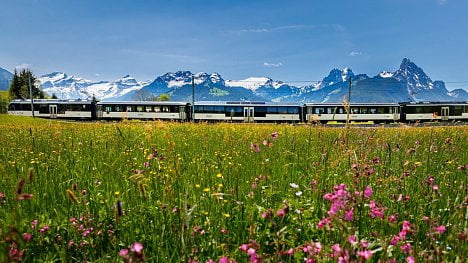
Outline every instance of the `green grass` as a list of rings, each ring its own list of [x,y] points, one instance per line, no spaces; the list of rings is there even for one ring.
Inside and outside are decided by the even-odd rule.
[[[190,124],[151,122],[95,123],[73,123],[0,115],[0,190],[5,196],[0,202],[0,261],[11,259],[15,248],[23,252],[23,261],[123,261],[118,252],[137,242],[143,244],[144,259],[148,261],[165,262],[218,259],[224,256],[242,262],[249,261],[249,255],[239,248],[242,244],[254,249],[258,259],[269,261],[303,262],[307,257],[320,261],[337,261],[339,256],[362,260],[358,252],[373,251],[370,261],[395,259],[400,262],[411,256],[418,261],[466,261],[467,211],[467,127],[349,129],[305,127],[282,125]],[[337,215],[328,216],[332,202],[323,198],[326,193],[334,193],[334,186],[346,184],[346,193],[340,199]],[[390,240],[402,230],[403,221],[409,221],[412,229],[395,245],[390,245]],[[383,210],[383,218],[369,216],[371,199]],[[319,241],[323,249],[307,252],[307,245],[313,245]],[[342,251],[335,257],[331,256],[334,244],[339,244]],[[329,217],[331,224],[322,228],[317,227],[320,221]],[[374,193],[368,198],[361,194],[368,185]],[[345,221],[344,212],[354,210],[352,221]],[[405,254],[400,247],[411,243],[411,251]],[[33,199],[17,200],[23,194],[33,194]],[[354,234],[359,243],[350,243],[347,238]],[[25,183],[19,195],[17,186],[23,178]],[[446,232],[438,233],[434,227],[446,226]],[[130,251],[129,256],[139,259],[143,256]],[[23,237],[23,233],[33,234],[29,242]],[[118,213],[118,201],[122,203],[123,215]],[[260,152],[251,149],[251,144],[259,145]],[[32,230],[31,222],[36,219],[39,224]],[[42,234],[39,230],[46,225],[50,228]],[[389,220],[390,215],[396,215],[396,221]],[[273,138],[272,132],[278,132],[278,139]],[[292,249],[292,256],[285,253]]]

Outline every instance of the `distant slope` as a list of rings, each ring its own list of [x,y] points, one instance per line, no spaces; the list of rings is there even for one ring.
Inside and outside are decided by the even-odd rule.
[[[6,90],[8,89],[12,79],[13,78],[13,74],[6,70],[2,68],[0,68],[0,90]]]

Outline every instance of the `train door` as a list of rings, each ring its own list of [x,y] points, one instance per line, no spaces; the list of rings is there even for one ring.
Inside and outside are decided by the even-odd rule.
[[[96,114],[98,119],[102,119],[103,117],[102,105],[96,105]]]
[[[244,122],[254,122],[254,107],[244,107]]]
[[[57,118],[57,105],[49,105],[49,108],[50,118]]]
[[[444,120],[448,120],[449,118],[449,107],[441,107],[441,119]]]
[[[180,106],[179,111],[179,118],[181,121],[185,121],[186,119],[186,107],[184,106]]]

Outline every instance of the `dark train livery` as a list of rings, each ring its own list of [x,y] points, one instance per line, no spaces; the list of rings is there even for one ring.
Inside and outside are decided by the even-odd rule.
[[[51,118],[103,120],[134,119],[192,121],[221,121],[244,122],[293,122],[297,123],[318,122],[345,122],[348,116],[345,105],[338,103],[310,103],[302,104],[262,102],[195,102],[194,106],[187,102],[128,101],[124,102],[111,102],[106,101],[100,102],[81,100],[34,100],[34,115],[38,117]],[[405,102],[403,103],[351,103],[349,117],[350,121],[379,123],[400,122],[453,121],[468,121],[468,102]],[[32,116],[31,100],[12,100],[9,106],[8,113],[13,115]]]

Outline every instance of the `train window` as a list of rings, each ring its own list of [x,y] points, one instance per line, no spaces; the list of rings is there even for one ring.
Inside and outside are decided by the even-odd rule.
[[[47,104],[40,104],[39,106],[38,104],[39,112],[39,113],[43,113],[45,114],[49,113],[49,108]]]
[[[278,108],[278,114],[287,114],[288,112],[288,111],[287,107],[281,106],[279,107]]]
[[[346,112],[344,108],[345,107],[339,107],[337,112],[339,113],[337,114],[344,114]]]
[[[127,106],[126,109],[127,112],[132,112],[133,110],[132,111],[132,106]]]
[[[161,110],[160,106],[154,106],[154,112],[161,112]]]
[[[194,106],[194,111],[197,113],[203,113],[203,106]]]
[[[225,112],[226,113],[225,116],[228,117],[242,117],[243,115],[243,108],[241,107],[233,107],[227,106]]]
[[[351,108],[351,114],[358,114],[359,113],[359,109],[357,108]]]
[[[170,109],[171,112],[179,112],[179,106],[171,106]]]
[[[225,113],[225,111],[224,106],[214,106],[213,109],[213,113]]]
[[[146,111],[147,112],[152,112],[153,111],[151,106],[147,106],[145,107]]]
[[[464,106],[464,113],[468,113],[468,106]]]
[[[162,112],[170,112],[169,107],[167,106],[162,106]]]
[[[278,111],[277,107],[273,107],[269,106],[271,107],[267,107],[267,113],[270,114],[277,114],[278,112]]]
[[[254,117],[266,117],[267,112],[267,108],[262,106],[258,107],[255,107],[254,110]]]
[[[326,109],[326,113],[329,114],[333,114],[334,113],[336,108],[331,107],[327,107]]]
[[[112,112],[112,106],[105,106],[105,112],[106,112],[109,113],[107,112]]]
[[[123,106],[115,106],[115,111],[118,112],[124,112],[125,111]]]
[[[360,113],[363,114],[367,114],[368,112],[368,108],[366,107],[361,107],[360,109]]]
[[[137,106],[136,108],[137,112],[144,112],[144,106]]]
[[[462,115],[463,107],[461,106],[454,106],[453,109],[454,110],[450,113],[453,113],[453,115],[457,115],[458,116]]]
[[[65,111],[67,111],[67,105],[62,104],[58,104],[57,107],[57,113],[60,114],[65,114]],[[47,106],[48,110],[47,108],[47,112],[48,114],[50,109],[49,106]]]
[[[8,108],[9,111],[16,111],[16,105],[14,104],[10,104]]]
[[[323,114],[325,112],[324,108],[314,108],[314,113],[317,114]]]
[[[375,108],[370,108],[370,114],[376,114],[377,113],[377,109]]]
[[[31,111],[31,105],[29,104],[22,104],[21,106],[21,110],[24,111]]]
[[[288,114],[298,114],[299,112],[299,111],[298,107],[288,107]]]

